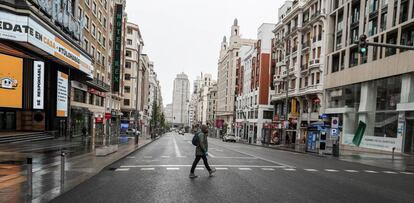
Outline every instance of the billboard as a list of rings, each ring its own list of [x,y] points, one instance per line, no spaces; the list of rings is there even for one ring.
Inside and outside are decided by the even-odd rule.
[[[34,61],[33,83],[33,109],[37,109],[42,110],[44,107],[44,62],[40,61]]]
[[[69,93],[68,84],[68,75],[58,71],[57,82],[57,109],[56,116],[59,117],[67,117],[68,112],[68,91]]]
[[[0,107],[15,108],[22,108],[22,98],[23,76],[23,59],[2,54],[0,54]]]

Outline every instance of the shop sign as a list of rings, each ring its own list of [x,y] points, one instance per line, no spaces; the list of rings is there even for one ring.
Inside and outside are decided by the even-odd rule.
[[[89,93],[97,95],[101,97],[106,97],[106,94],[97,90],[93,88],[88,88],[88,91]]]
[[[331,122],[331,128],[335,128],[335,129],[339,128],[339,118],[337,117],[332,117]]]
[[[0,21],[0,38],[17,41],[29,43],[37,47],[53,56],[70,65],[86,73],[91,79],[93,76],[92,72],[93,70],[92,63],[90,59],[83,55],[72,46],[63,41],[61,38],[48,31],[46,28],[36,22],[36,21],[29,17],[16,15],[2,11],[0,11],[2,18]]]
[[[336,128],[332,128],[331,131],[331,136],[333,137],[337,137],[339,134],[339,130]]]
[[[105,113],[105,119],[111,119],[112,118],[112,114],[110,113]]]
[[[33,109],[38,109],[42,110],[44,107],[44,62],[42,61],[34,61],[33,81]]]
[[[121,4],[116,4],[114,22],[114,40],[113,61],[113,68],[112,66],[113,72],[113,76],[112,80],[113,84],[112,90],[115,92],[119,92],[120,86],[120,80],[121,60],[121,53],[122,35],[122,31],[123,11],[123,5]]]
[[[67,117],[68,101],[68,79],[69,81],[68,75],[58,71],[57,82],[57,114],[56,112],[57,117]]]
[[[95,123],[103,123],[103,118],[101,117],[96,117],[95,119]]]
[[[74,88],[79,89],[85,91],[87,91],[87,87],[86,85],[81,83],[77,81],[71,81],[71,86]]]
[[[22,102],[23,72],[23,59],[6,55],[0,54],[0,107],[13,108],[22,108]]]

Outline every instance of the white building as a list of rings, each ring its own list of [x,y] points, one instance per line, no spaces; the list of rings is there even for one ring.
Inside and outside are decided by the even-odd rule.
[[[164,111],[165,119],[167,123],[172,123],[173,121],[172,108],[172,104],[167,104],[164,109]]]
[[[179,126],[185,126],[189,125],[188,121],[188,107],[190,96],[189,98],[190,89],[188,77],[186,74],[182,73],[178,74],[174,81],[173,94],[173,102],[172,106],[173,120],[172,124]]]

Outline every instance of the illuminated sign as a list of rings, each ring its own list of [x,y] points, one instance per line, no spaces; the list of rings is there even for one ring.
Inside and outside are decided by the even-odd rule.
[[[119,92],[120,86],[120,76],[121,56],[122,35],[122,29],[123,11],[123,7],[121,4],[117,4],[116,6],[114,22],[114,41],[113,62],[113,66],[112,70],[113,70],[112,86],[112,90],[115,92]]]
[[[22,98],[23,76],[22,78],[23,70],[23,59],[6,55],[0,54],[0,107],[15,108],[22,108]]]

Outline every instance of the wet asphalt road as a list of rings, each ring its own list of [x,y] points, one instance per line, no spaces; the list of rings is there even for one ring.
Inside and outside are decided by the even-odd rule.
[[[203,202],[414,202],[414,174],[389,170],[365,165],[305,154],[294,153],[235,143],[225,143],[219,140],[209,138],[209,164],[217,169],[216,175],[210,178],[201,161],[195,173],[200,176],[195,179],[188,179],[190,166],[194,158],[194,148],[191,143],[191,134],[183,136],[171,132],[144,148],[117,162],[86,182],[57,198],[52,202]]]

